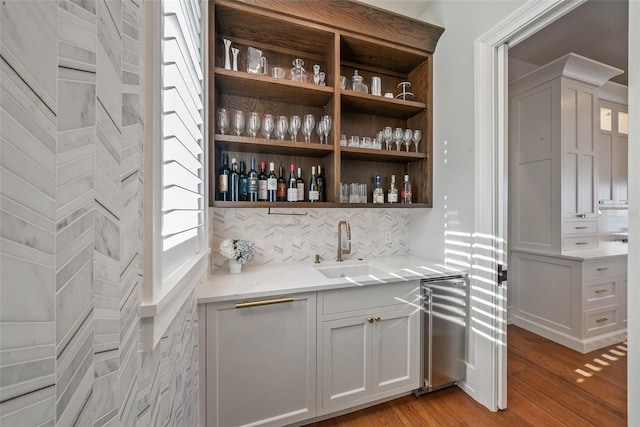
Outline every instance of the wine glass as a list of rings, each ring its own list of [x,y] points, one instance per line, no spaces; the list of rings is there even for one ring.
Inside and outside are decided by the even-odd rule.
[[[320,143],[321,145],[323,142],[324,128],[326,124],[324,121],[320,120],[317,125],[316,127],[316,131],[319,137]]]
[[[393,135],[393,139],[396,144],[397,151],[400,151],[400,149],[404,134],[402,128],[397,127],[399,128],[395,128]]]
[[[406,147],[406,151],[409,152],[409,148],[411,144],[412,140],[413,133],[411,129],[407,129],[404,131],[403,140],[404,144]]]
[[[418,145],[421,140],[422,136],[422,131],[418,129],[416,130],[414,130],[413,134],[412,139],[415,145],[416,154],[418,151]]]
[[[278,116],[275,127],[275,136],[280,140],[284,140],[284,138],[287,132],[288,126],[288,120],[286,116]]]
[[[327,115],[323,115],[320,121],[324,123],[323,130],[325,142],[325,144],[328,144],[328,135],[331,129],[332,125],[332,120],[331,116]]]
[[[258,113],[256,112],[252,112],[249,114],[247,128],[248,126],[248,131],[251,137],[255,138],[260,127],[260,117]]]
[[[237,136],[241,135],[244,128],[245,123],[245,119],[243,111],[239,110],[234,110],[232,119],[233,121],[233,127],[235,132]]]
[[[225,108],[222,108],[218,109],[217,117],[218,127],[219,125],[220,134],[224,135],[227,131],[229,126],[229,116],[227,111]]]
[[[296,115],[294,115],[290,117],[289,124],[289,132],[291,137],[291,141],[296,142],[297,142],[297,135],[299,128],[300,130],[301,123],[300,116]]]
[[[385,142],[386,146],[386,150],[390,150],[390,144],[393,138],[393,132],[392,127],[388,126],[383,129],[383,138]]]
[[[310,143],[311,135],[313,131],[315,124],[315,119],[314,115],[310,114],[306,114],[304,117],[302,130],[305,137],[305,141],[306,143]]]
[[[270,139],[271,133],[273,132],[274,128],[274,119],[272,115],[270,114],[266,114],[263,116],[262,123],[262,132],[266,139]]]

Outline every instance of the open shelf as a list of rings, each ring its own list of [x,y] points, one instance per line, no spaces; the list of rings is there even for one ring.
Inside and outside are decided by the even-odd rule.
[[[403,163],[412,162],[422,160],[427,158],[425,153],[410,152],[393,150],[382,150],[351,147],[339,147],[343,158],[349,159],[390,162]]]
[[[341,92],[341,104],[344,110],[349,111],[355,111],[362,113],[403,119],[407,119],[427,109],[427,105],[420,102],[410,101],[384,97],[345,90]]]
[[[327,208],[388,208],[397,209],[401,208],[410,209],[432,207],[424,203],[417,203],[407,204],[395,203],[391,204],[387,203],[382,204],[366,203],[347,203],[325,202],[309,203],[311,202],[254,202],[240,201],[236,202],[224,201],[213,201],[213,207],[228,208],[259,208],[298,209],[302,208],[306,209]]]
[[[287,140],[257,138],[253,138],[246,136],[224,135],[217,134],[215,137],[217,147],[224,151],[245,152],[250,153],[259,152],[267,154],[288,155],[315,157],[323,157],[334,152],[333,145],[313,143],[295,142]]]

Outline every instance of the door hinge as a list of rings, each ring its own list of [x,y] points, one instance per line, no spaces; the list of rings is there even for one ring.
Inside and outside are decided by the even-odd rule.
[[[503,282],[507,281],[507,269],[502,264],[498,264],[497,269],[497,282],[498,286],[502,286]]]

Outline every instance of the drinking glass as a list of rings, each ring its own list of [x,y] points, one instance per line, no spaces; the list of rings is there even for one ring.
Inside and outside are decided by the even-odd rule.
[[[242,132],[244,128],[245,123],[245,119],[243,111],[239,110],[234,110],[233,117],[232,116],[233,123],[233,127],[236,134],[238,136],[242,135]]]
[[[255,138],[257,134],[260,127],[260,117],[258,113],[256,112],[252,112],[249,114],[248,123],[248,131],[251,137]]]
[[[320,143],[321,144],[323,143],[323,139],[325,123],[321,119],[316,126],[316,131],[319,137]]]
[[[227,110],[223,108],[219,108],[221,109],[218,109],[217,117],[218,127],[219,125],[220,134],[224,135],[227,131],[229,126],[229,116]]]
[[[412,140],[413,133],[411,129],[407,129],[404,132],[403,139],[404,145],[406,146],[406,150],[408,153]]]
[[[332,120],[331,116],[327,115],[323,115],[320,121],[324,123],[323,130],[325,142],[326,145],[328,142],[328,135],[331,129],[332,124]]]
[[[291,141],[296,142],[297,142],[297,134],[300,128],[301,124],[300,116],[296,115],[294,115],[290,117],[289,124],[289,132],[291,137]]]
[[[393,138],[393,132],[392,127],[388,126],[383,129],[383,138],[385,142],[386,148],[386,150],[390,150],[390,144]]]
[[[416,130],[414,130],[413,134],[412,139],[415,145],[416,154],[418,151],[418,145],[421,140],[422,136],[422,131],[418,129]]]
[[[315,124],[315,119],[314,115],[310,114],[306,114],[304,117],[303,125],[302,130],[305,137],[305,141],[306,143],[310,143],[311,135],[313,131]]]
[[[393,139],[396,144],[397,151],[400,151],[400,149],[402,142],[404,133],[402,129],[402,128],[397,127],[399,128],[395,128],[393,135]]]
[[[288,127],[288,120],[286,116],[278,116],[275,127],[275,136],[280,140],[284,140]]]
[[[274,128],[274,119],[272,115],[270,114],[266,114],[263,116],[262,125],[262,132],[264,136],[266,139],[270,139],[271,133],[273,132]]]

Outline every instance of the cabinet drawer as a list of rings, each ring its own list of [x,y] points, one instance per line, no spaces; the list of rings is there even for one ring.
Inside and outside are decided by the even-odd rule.
[[[419,298],[419,281],[413,281],[408,283],[370,286],[344,289],[333,291],[327,291],[319,294],[321,307],[319,311],[322,315],[329,315],[361,310],[374,309],[379,310],[385,307],[396,308],[400,305],[407,305],[406,301],[417,303],[414,299]]]
[[[627,272],[627,263],[625,259],[615,259],[617,260],[594,261],[585,262],[583,266],[583,274],[585,278],[601,278],[621,276],[626,276]]]
[[[584,316],[585,314],[584,330],[585,336],[592,336],[612,331],[618,328],[619,305],[615,305],[596,309],[586,310]]]
[[[599,307],[614,304],[619,302],[618,298],[619,292],[617,280],[614,279],[609,281],[603,282],[587,283],[584,287],[584,299],[585,307]]]
[[[575,221],[564,221],[564,234],[567,235],[597,234],[597,221],[583,221],[577,220]]]
[[[563,250],[571,250],[592,249],[597,247],[598,240],[598,236],[579,236],[575,237],[565,237],[563,240]]]

